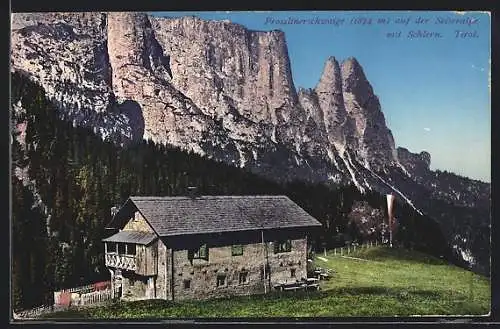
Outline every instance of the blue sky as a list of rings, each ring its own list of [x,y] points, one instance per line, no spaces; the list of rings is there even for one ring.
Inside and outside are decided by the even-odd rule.
[[[333,55],[340,61],[350,56],[357,57],[380,100],[387,123],[395,138],[396,146],[406,147],[413,152],[427,151],[432,155],[431,168],[451,171],[472,178],[491,182],[491,108],[489,84],[490,62],[490,17],[487,13],[473,12],[459,14],[451,12],[384,11],[318,12],[289,11],[285,12],[160,12],[153,14],[163,16],[176,16],[195,15],[201,18],[218,20],[227,19],[243,25],[252,30],[268,31],[277,29],[285,31],[295,87],[314,88],[321,74],[326,59]],[[344,19],[342,24],[313,24],[306,21],[300,24],[287,24],[289,19],[316,19],[316,17],[333,22]],[[441,33],[442,38],[408,38],[408,32],[418,30]],[[456,30],[475,33],[478,37],[456,38]],[[362,17],[367,22],[371,17],[371,24],[352,24],[350,19]],[[471,25],[448,21],[454,19],[470,19]],[[389,24],[376,24],[377,18],[390,18]],[[416,24],[417,16],[430,20],[425,24]],[[388,37],[388,33],[402,31],[399,38]],[[446,20],[449,24],[437,24]]]

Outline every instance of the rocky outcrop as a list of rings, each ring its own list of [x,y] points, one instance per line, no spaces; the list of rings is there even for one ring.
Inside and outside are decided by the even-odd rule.
[[[407,149],[402,147],[398,147],[397,150],[398,159],[399,161],[409,173],[413,176],[417,175],[421,175],[426,172],[430,170],[431,156],[427,151],[423,151],[418,154],[412,153]]]
[[[110,137],[114,140],[123,143],[137,138],[133,133],[132,125],[128,117],[109,111],[115,105],[114,96],[111,85],[111,70],[107,50],[107,35],[106,31],[107,15],[103,13],[49,13],[23,14],[12,14],[11,53],[11,69],[23,72],[33,80],[43,87],[47,95],[56,106],[64,110],[64,117],[78,125],[89,126],[105,138]]]
[[[206,139],[211,140],[217,145],[227,143],[227,137],[220,140],[216,134],[218,130],[213,119],[205,115],[193,101],[174,88],[170,82],[171,74],[169,59],[156,39],[155,34],[148,17],[142,14],[132,13],[108,13],[107,20],[108,50],[110,65],[112,69],[112,88],[118,103],[125,102],[134,102],[125,109],[130,116],[135,118],[131,125],[141,127],[142,137],[160,143],[167,143],[183,147],[204,155],[205,151],[202,144]]]
[[[342,154],[346,148],[346,137],[351,137],[350,134],[352,131],[352,119],[348,117],[344,102],[342,88],[342,77],[339,64],[334,57],[330,57],[326,62],[322,75],[314,91],[318,100],[317,105],[322,113],[322,116],[316,115],[315,117],[322,126],[324,126],[327,136],[327,140]]]
[[[342,63],[341,69],[343,81],[343,96],[347,112],[350,117],[354,119],[355,127],[351,132],[353,133],[352,139],[357,142],[353,145],[353,149],[357,149],[357,157],[364,160],[367,167],[371,167],[377,171],[388,165],[393,165],[398,161],[393,138],[391,131],[387,128],[384,115],[381,109],[379,101],[366,77],[360,65],[355,58],[350,58]]]

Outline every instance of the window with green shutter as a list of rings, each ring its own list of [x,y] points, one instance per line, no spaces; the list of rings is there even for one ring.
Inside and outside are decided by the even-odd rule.
[[[209,250],[206,244],[202,244],[198,249],[189,250],[188,253],[188,258],[192,260],[193,259],[203,259],[208,260],[208,254]]]
[[[243,255],[243,246],[241,245],[232,245],[232,247],[231,252],[232,256],[238,256]]]
[[[275,241],[274,244],[274,253],[278,253],[289,252],[291,251],[291,241],[289,240],[285,240],[283,241]]]

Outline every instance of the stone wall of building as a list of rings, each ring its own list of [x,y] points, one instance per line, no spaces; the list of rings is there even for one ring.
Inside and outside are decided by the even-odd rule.
[[[266,232],[264,245],[261,241],[261,232],[243,233],[234,232],[209,236],[196,236],[160,239],[148,246],[137,246],[136,253],[138,267],[135,273],[123,272],[122,295],[125,299],[135,299],[154,298],[170,300],[201,299],[217,298],[228,296],[257,294],[272,290],[274,284],[294,281],[307,276],[307,243],[306,234],[296,231],[286,232],[282,230],[275,232]],[[140,231],[153,231],[146,220],[138,213],[125,225],[124,229]],[[208,259],[189,259],[187,250],[206,242],[208,249]],[[291,251],[275,253],[274,242],[289,238],[291,242]],[[243,247],[243,255],[232,255],[232,243],[240,243]],[[223,284],[218,285],[219,277],[224,277]]]
[[[269,261],[270,267],[271,285],[278,283],[289,282],[293,282],[307,277],[307,271],[306,267],[307,263],[307,239],[298,239],[296,240],[291,240],[292,247],[291,248],[291,252],[274,253],[272,245],[269,249]]]
[[[232,256],[231,246],[209,247],[209,255],[208,260],[200,259],[189,260],[187,250],[174,250],[174,271],[173,275],[174,285],[174,300],[218,298],[233,295],[245,295],[263,293],[265,283],[268,292],[274,284],[284,282],[291,282],[306,276],[307,250],[307,243],[306,238],[291,240],[292,247],[290,252],[274,253],[273,242],[247,244],[243,246],[243,255]],[[217,286],[218,276],[225,276],[225,285]],[[269,264],[266,277],[270,274],[270,279],[264,279],[263,272],[265,263]],[[246,272],[246,282],[240,282],[240,276],[241,272]],[[295,269],[295,278],[291,274],[291,269]]]
[[[132,272],[122,271],[122,288],[123,290],[122,299],[127,300],[145,299],[147,297],[146,293],[148,285],[148,277],[138,275]]]

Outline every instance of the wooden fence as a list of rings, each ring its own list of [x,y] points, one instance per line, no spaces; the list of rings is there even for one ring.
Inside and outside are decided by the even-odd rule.
[[[95,288],[98,287],[102,285],[103,284],[109,283],[110,285],[110,281],[102,281],[104,282],[99,282],[82,286],[72,288],[64,289],[60,290],[59,292],[73,293],[74,292],[82,293],[91,292],[97,289]]]
[[[81,307],[95,305],[109,301],[112,299],[111,288],[106,288],[102,290],[95,290],[90,292],[78,293],[78,291],[88,291],[89,287],[85,286],[84,289],[78,290],[83,287],[67,289],[62,292],[56,292],[54,296],[58,296],[58,304],[50,305],[43,305],[30,309],[14,312],[12,313],[15,320],[24,320],[35,319],[44,314],[51,313],[57,311],[68,309],[72,307]],[[69,302],[64,301],[64,296],[70,296]]]
[[[336,256],[340,256],[349,255],[349,254],[354,252],[357,250],[369,249],[369,248],[380,245],[381,243],[377,241],[372,242],[372,241],[368,242],[360,245],[354,244],[336,248],[333,249],[333,255]],[[326,249],[324,249],[324,254],[326,257]]]
[[[104,302],[111,300],[112,296],[111,289],[106,289],[104,290],[96,291],[88,293],[82,294],[80,296],[80,300],[78,304],[78,306],[85,306],[98,304]]]
[[[54,305],[59,306],[65,306],[78,305],[82,295],[84,295],[92,293],[111,289],[111,281],[103,281],[83,286],[68,289],[64,289],[59,291],[54,292]]]

